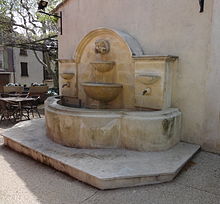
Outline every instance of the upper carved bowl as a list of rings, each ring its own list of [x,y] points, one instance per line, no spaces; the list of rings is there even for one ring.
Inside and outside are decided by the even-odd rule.
[[[97,100],[101,102],[109,102],[113,100],[118,96],[122,89],[122,84],[112,83],[104,83],[88,82],[84,82],[80,84],[82,85],[87,96],[95,100]]]
[[[148,85],[156,83],[161,77],[159,74],[153,73],[143,73],[139,74],[136,74],[136,77],[138,81],[146,85]]]
[[[72,73],[64,72],[65,73],[60,73],[60,75],[63,79],[68,80],[72,79],[75,74],[76,73]]]
[[[115,64],[115,62],[113,61],[97,61],[89,63],[98,71],[101,72],[107,72],[113,69],[113,68]]]

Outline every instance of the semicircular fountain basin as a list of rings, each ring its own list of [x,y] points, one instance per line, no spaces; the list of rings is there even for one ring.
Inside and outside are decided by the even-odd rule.
[[[130,149],[140,151],[159,151],[166,150],[178,143],[180,140],[181,118],[181,114],[177,108],[171,108],[160,111],[142,111],[121,109],[117,110],[101,109],[75,108],[69,107],[62,105],[61,100],[55,97],[49,97],[45,102],[45,113],[47,136],[57,143],[62,144],[66,146],[80,148],[119,148]]]
[[[82,85],[87,96],[95,100],[106,103],[111,101],[115,99],[118,96],[122,89],[122,84],[114,83],[109,83],[91,82],[84,82],[80,84]]]
[[[115,64],[115,62],[113,61],[97,61],[89,63],[98,71],[101,72],[107,72],[113,69],[113,67]]]

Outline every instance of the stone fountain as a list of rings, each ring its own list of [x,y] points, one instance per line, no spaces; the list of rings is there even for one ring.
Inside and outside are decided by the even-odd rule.
[[[159,56],[145,55],[139,43],[129,34],[116,30],[104,28],[100,28],[90,32],[82,39],[77,48],[73,60],[60,59],[60,84],[62,96],[49,98],[45,103],[46,134],[51,140],[45,137],[41,138],[40,144],[44,143],[45,147],[31,154],[35,158],[73,176],[78,179],[101,189],[105,189],[165,182],[173,179],[185,163],[198,150],[198,146],[180,142],[181,130],[181,112],[176,108],[171,108],[172,102],[172,88],[178,57],[174,56]],[[20,150],[11,143],[11,138],[5,135],[5,144],[17,150],[30,155],[24,150]],[[42,122],[36,122],[40,127]]]
[[[144,54],[140,45],[132,36],[122,32],[106,29],[98,29],[91,32],[80,42],[76,51],[74,67],[65,69],[65,63],[61,63],[63,85],[67,83],[66,77],[63,77],[63,73],[69,72],[74,73],[71,83],[75,84],[75,90],[71,89],[71,94],[62,93],[62,100],[54,98],[46,101],[46,116],[47,134],[54,141],[67,146],[83,148],[122,148],[143,151],[157,151],[166,150],[177,144],[180,140],[181,118],[181,112],[176,108],[170,108],[171,104],[172,90],[172,77],[175,67],[175,63],[178,58],[174,56],[148,56]],[[69,101],[70,108],[63,111],[63,105],[69,105],[64,102]],[[70,114],[66,118],[66,112],[68,109]],[[65,86],[62,91],[70,88]]]

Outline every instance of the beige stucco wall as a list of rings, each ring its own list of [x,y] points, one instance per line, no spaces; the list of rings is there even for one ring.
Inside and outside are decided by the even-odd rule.
[[[179,64],[174,85],[172,106],[180,109],[183,115],[182,132],[182,140],[189,142],[200,144],[205,148],[212,151],[220,151],[220,147],[215,145],[219,140],[219,111],[220,97],[218,93],[220,82],[217,83],[220,74],[218,70],[218,59],[220,59],[215,53],[219,48],[218,44],[219,22],[217,19],[217,14],[220,9],[218,0],[210,0],[205,2],[205,13],[199,13],[199,8],[198,1],[187,0],[183,1],[168,0],[164,1],[158,0],[138,0],[134,1],[128,0],[120,0],[116,1],[108,0],[73,0],[69,0],[60,9],[63,13],[63,35],[59,36],[59,59],[72,59],[76,48],[80,40],[90,31],[99,27],[108,27],[113,28],[127,32],[138,40],[146,54],[173,55],[179,56]],[[215,4],[213,17],[213,3]]]
[[[220,20],[219,16],[220,8],[220,0],[214,0],[213,11],[212,23],[211,36],[210,48],[209,65],[207,68],[206,89],[205,101],[206,100],[204,125],[205,130],[203,136],[204,148],[210,151],[215,151],[220,152],[220,90],[220,34]]]
[[[14,53],[14,58],[15,76],[15,82],[17,82],[23,85],[25,84],[28,86],[35,82],[39,83],[43,83],[43,67],[39,62],[35,56],[33,51],[31,50],[27,50],[27,56],[21,56],[20,54],[20,50],[19,48],[15,48],[13,49]],[[27,62],[28,64],[28,77],[24,76],[21,76],[21,62]],[[38,52],[37,50],[37,53],[41,60],[43,57],[42,52]]]

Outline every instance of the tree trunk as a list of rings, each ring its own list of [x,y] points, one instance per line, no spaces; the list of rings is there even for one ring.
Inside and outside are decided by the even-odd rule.
[[[58,81],[58,76],[57,72],[58,72],[57,66],[57,62],[54,69],[54,71],[51,67],[51,60],[48,52],[43,52],[45,63],[47,66],[44,66],[44,67],[47,71],[52,77],[55,89],[56,88],[60,87],[59,86]]]

